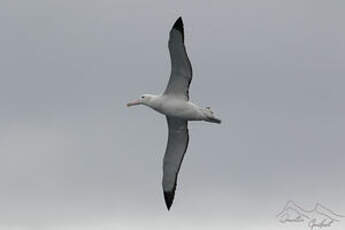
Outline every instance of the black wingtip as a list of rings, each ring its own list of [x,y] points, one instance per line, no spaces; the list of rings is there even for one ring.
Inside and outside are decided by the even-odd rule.
[[[176,21],[173,26],[173,29],[175,29],[179,31],[182,35],[183,41],[184,39],[184,31],[182,17],[179,17]]]
[[[169,211],[174,199],[175,192],[173,191],[164,191],[164,195],[165,201],[168,211]]]

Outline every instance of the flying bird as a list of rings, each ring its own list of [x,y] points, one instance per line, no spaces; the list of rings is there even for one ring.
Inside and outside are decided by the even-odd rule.
[[[145,105],[166,116],[168,127],[168,140],[163,162],[163,175],[162,184],[166,206],[169,211],[174,199],[178,174],[189,142],[188,121],[203,121],[221,124],[221,120],[215,117],[210,107],[203,108],[189,101],[189,88],[192,78],[192,67],[189,59],[187,55],[184,43],[184,31],[182,18],[180,16],[174,24],[170,32],[168,45],[170,54],[171,64],[171,74],[165,91],[159,95],[144,94],[138,99],[126,105],[129,106],[140,105]]]

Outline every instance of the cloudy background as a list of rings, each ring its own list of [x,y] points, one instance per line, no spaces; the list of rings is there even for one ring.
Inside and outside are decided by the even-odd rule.
[[[345,89],[345,58],[344,1],[278,1],[274,0],[254,1],[163,1],[71,0],[52,1],[42,0],[25,1],[1,0],[0,8],[0,229],[8,230],[181,229],[308,229],[302,224],[280,224],[275,216],[290,198],[310,210],[318,201],[339,214],[345,214]],[[144,93],[160,93],[165,87],[171,69],[167,45],[169,30],[178,16],[184,16],[186,45],[193,66],[194,78],[190,89],[192,101],[203,106],[210,106],[224,122],[220,125],[197,122],[190,124],[191,141],[180,174],[175,201],[170,213],[166,210],[161,187],[161,163],[167,139],[167,129],[164,117],[144,107],[126,108],[124,104]],[[344,220],[328,229],[345,229]]]

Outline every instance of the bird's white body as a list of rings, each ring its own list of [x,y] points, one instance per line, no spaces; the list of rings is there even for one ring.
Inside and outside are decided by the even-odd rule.
[[[203,112],[204,109],[196,105],[189,101],[187,101],[177,98],[165,95],[154,96],[152,95],[150,100],[147,105],[158,112],[168,116],[179,118],[185,120],[206,120],[207,118]]]
[[[158,95],[145,94],[140,100],[140,103],[147,106],[164,115],[189,121],[193,121],[202,120],[212,122],[216,122],[217,118],[214,117],[213,113],[209,107],[203,108],[189,101],[184,100],[178,97],[170,96],[164,94]]]

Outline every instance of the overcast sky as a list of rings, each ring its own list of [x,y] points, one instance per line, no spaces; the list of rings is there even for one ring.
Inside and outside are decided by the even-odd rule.
[[[309,210],[318,202],[338,213],[345,215],[345,89],[345,2],[340,0],[321,1],[317,0],[280,1],[274,0],[252,1],[192,1],[44,0],[20,1],[2,0],[0,6],[0,230],[37,230],[192,229],[229,229],[300,230],[308,228],[301,224],[280,224],[275,216],[290,198]],[[161,186],[162,160],[167,140],[167,126],[163,116],[145,107],[126,108],[124,104],[144,93],[159,93],[165,88],[170,72],[170,63],[167,45],[169,29],[180,15],[184,19],[186,48],[192,63],[194,75],[190,91],[192,101],[203,106],[210,106],[223,121],[221,125],[198,122],[190,123],[190,144],[180,172],[175,201],[170,212],[166,210]],[[345,229],[345,219],[328,228],[336,230]]]

